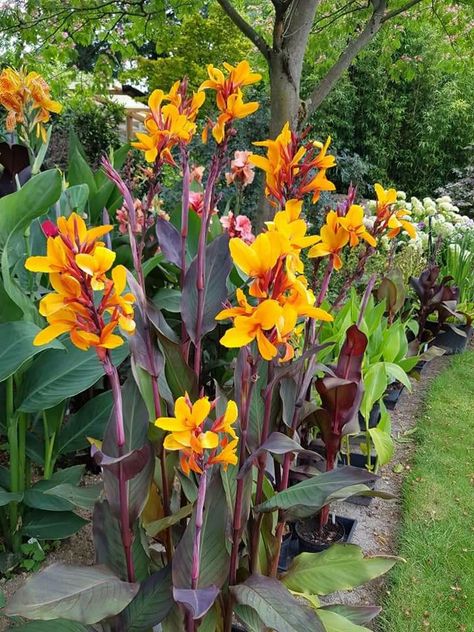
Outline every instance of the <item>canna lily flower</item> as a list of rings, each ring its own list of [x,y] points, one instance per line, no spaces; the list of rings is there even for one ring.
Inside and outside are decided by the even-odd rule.
[[[186,392],[185,397],[181,397],[176,400],[174,409],[175,417],[160,417],[155,421],[155,425],[160,428],[170,432],[166,437],[164,443],[165,449],[173,451],[192,447],[194,452],[201,454],[205,448],[215,448],[218,444],[218,435],[211,431],[203,432],[202,428],[211,410],[211,404],[208,397],[203,397],[192,404]]]
[[[254,340],[257,341],[258,348],[260,353],[265,360],[269,360],[276,356],[278,350],[268,339],[265,334],[274,328],[282,315],[282,309],[276,300],[270,299],[266,299],[259,304],[250,315],[239,315],[234,318],[233,328],[228,329],[220,341],[223,346],[230,348],[237,348],[245,346]]]
[[[234,263],[246,274],[254,279],[251,285],[250,292],[252,296],[265,297],[272,277],[272,271],[274,267],[283,253],[282,248],[282,243],[279,235],[275,232],[269,232],[258,235],[254,242],[250,244],[245,243],[241,238],[232,238],[229,243],[230,252]]]
[[[176,82],[167,95],[163,90],[154,90],[150,96],[148,102],[150,114],[145,121],[145,127],[148,133],[137,133],[137,141],[131,145],[143,151],[148,162],[159,160],[176,167],[171,151],[178,144],[188,144],[192,139],[196,131],[195,118],[206,97],[196,94],[189,98],[186,94],[186,82]]]
[[[50,98],[50,88],[42,76],[34,71],[27,74],[22,70],[18,71],[11,68],[6,68],[0,74],[0,103],[8,112],[6,119],[6,128],[8,132],[13,132],[18,124],[26,125],[29,132],[36,128],[36,135],[46,142],[46,131],[43,125],[50,120],[50,113],[61,113],[62,105]]]
[[[217,433],[222,432],[230,435],[235,440],[237,436],[233,427],[233,425],[236,421],[238,417],[238,410],[235,401],[229,400],[224,414],[220,418],[216,420],[212,427],[212,431]]]
[[[98,239],[110,230],[111,226],[96,227],[88,230],[83,219],[73,213],[69,218],[58,217],[57,228],[48,225],[47,256],[29,257],[24,264],[28,270],[49,273],[51,285],[55,291],[44,296],[40,301],[39,310],[49,324],[37,335],[33,344],[40,346],[67,332],[73,344],[83,350],[95,348],[100,359],[104,360],[107,351],[123,344],[123,339],[115,333],[116,328],[133,335],[135,328],[133,304],[136,300],[132,294],[123,294],[126,284],[126,269],[122,266],[116,266],[112,271],[112,280],[105,276],[111,267],[116,255],[106,247]],[[95,300],[94,291],[103,291],[102,300]]]
[[[278,233],[281,239],[281,247],[284,254],[289,255],[290,268],[294,271],[302,273],[304,270],[304,265],[299,256],[302,249],[309,247],[320,241],[320,236],[307,236],[307,224],[300,216],[303,204],[302,200],[288,200],[283,210],[276,213],[273,220],[265,223],[269,231]]]
[[[228,465],[237,465],[238,461],[238,457],[236,453],[236,449],[238,444],[238,440],[239,439],[235,438],[230,442],[227,437],[224,437],[220,443],[221,451],[217,454],[209,458],[208,464],[222,464],[224,471],[227,471]]]
[[[273,197],[278,205],[283,206],[289,199],[302,199],[306,193],[312,193],[313,203],[318,200],[321,191],[335,190],[335,185],[326,178],[326,169],[333,166],[335,162],[334,157],[326,154],[330,141],[330,137],[317,155],[315,154],[318,143],[307,143],[301,146],[297,134],[291,131],[287,121],[276,139],[256,142],[253,145],[267,147],[267,157],[253,154],[249,157],[253,164],[264,171],[266,176],[266,192],[267,196]]]
[[[170,432],[165,438],[163,446],[169,451],[180,451],[180,464],[184,473],[188,476],[191,470],[201,474],[204,468],[215,463],[223,463],[225,468],[230,463],[234,463],[232,454],[238,442],[235,432],[232,426],[236,421],[238,414],[236,403],[231,400],[227,403],[226,412],[213,423],[212,430],[205,430],[205,424],[213,406],[207,397],[202,397],[193,404],[186,392],[184,397],[178,398],[175,403],[175,417],[160,417],[154,422],[157,427]],[[232,438],[232,448],[227,448],[227,437],[219,440],[219,433],[229,434]],[[220,444],[222,449],[220,454],[215,453]],[[211,451],[206,459],[205,450]]]
[[[397,198],[397,191],[393,188],[386,190],[379,183],[375,183],[374,186],[377,198],[377,208],[376,210],[377,218],[382,221],[387,219],[387,216],[390,215],[390,207],[396,202]]]
[[[94,251],[93,254],[78,254],[75,258],[77,266],[87,274],[91,276],[91,286],[94,291],[103,290],[105,286],[105,274],[111,267],[115,259],[116,255],[114,252],[102,246],[98,246]]]
[[[349,243],[351,247],[358,246],[361,237],[363,239],[373,247],[376,247],[376,240],[367,230],[363,222],[364,216],[364,211],[362,207],[358,205],[351,205],[345,216],[339,217],[338,220],[339,225],[349,234]]]
[[[228,73],[227,77],[221,70],[211,65],[207,67],[209,78],[201,84],[199,91],[211,89],[216,91],[216,103],[220,113],[217,122],[213,125],[212,133],[217,143],[221,144],[225,138],[228,127],[234,120],[244,118],[257,110],[260,105],[256,102],[244,103],[241,88],[261,80],[261,75],[257,73],[252,73],[248,62],[244,60],[234,67],[227,63],[222,64]],[[203,141],[206,142],[207,126],[203,133]]]
[[[417,235],[416,229],[413,223],[405,219],[405,217],[410,215],[409,211],[402,209],[404,210],[395,211],[390,217],[387,223],[387,227],[390,229],[387,234],[388,238],[393,238],[397,236],[402,229],[406,231],[410,237],[410,238],[415,239]]]
[[[223,320],[229,318],[234,318],[240,315],[250,315],[254,312],[254,307],[248,303],[247,299],[243,291],[239,287],[236,290],[236,295],[238,306],[234,307],[230,307],[220,311],[215,318],[218,320]]]
[[[349,234],[339,223],[339,219],[335,211],[329,211],[326,218],[326,222],[321,229],[320,233],[321,241],[312,247],[307,255],[311,258],[314,257],[321,257],[329,255],[332,259],[335,270],[339,270],[342,266],[342,261],[340,257],[340,253],[349,240]]]
[[[298,317],[307,317],[328,322],[331,322],[335,319],[328,312],[314,305],[316,299],[312,290],[307,288],[307,281],[304,276],[300,276],[293,284],[286,295],[280,299],[284,304],[289,305],[296,311]]]

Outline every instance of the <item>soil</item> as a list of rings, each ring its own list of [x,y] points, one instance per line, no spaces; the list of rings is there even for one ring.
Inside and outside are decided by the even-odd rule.
[[[79,532],[68,539],[61,541],[58,547],[48,553],[44,566],[49,565],[56,562],[69,565],[90,565],[94,564],[95,554],[92,537],[92,525],[89,521]],[[19,572],[12,575],[9,579],[3,578],[0,579],[0,589],[4,594],[7,602],[31,575],[31,573],[25,572]],[[86,475],[83,484],[86,486],[95,484],[100,480],[100,476]],[[3,632],[9,628],[10,620],[0,615],[0,632]],[[92,514],[86,510],[77,510],[76,513],[82,517],[90,520]]]
[[[336,522],[329,521],[322,531],[320,531],[319,527],[314,520],[309,519],[300,521],[296,524],[297,534],[311,545],[319,545],[328,546],[343,539],[345,534],[344,527],[336,520]]]

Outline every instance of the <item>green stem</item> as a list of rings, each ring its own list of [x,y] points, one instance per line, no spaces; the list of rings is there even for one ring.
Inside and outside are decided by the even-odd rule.
[[[56,436],[56,432],[53,432],[50,437],[49,430],[49,426],[46,413],[43,411],[43,415],[44,443],[45,441],[44,450],[44,470],[43,475],[45,480],[49,480],[53,473],[55,461],[54,453],[54,449]]]
[[[18,480],[19,488],[22,492],[25,488],[26,478],[26,436],[28,421],[28,413],[20,412],[18,416]]]
[[[19,482],[19,457],[18,434],[18,420],[14,410],[14,390],[13,375],[7,379],[6,386],[6,411],[7,431],[9,450],[10,491],[14,493],[20,491]],[[21,537],[17,529],[18,523],[18,502],[9,502],[10,533],[13,552],[18,552],[20,545]]]

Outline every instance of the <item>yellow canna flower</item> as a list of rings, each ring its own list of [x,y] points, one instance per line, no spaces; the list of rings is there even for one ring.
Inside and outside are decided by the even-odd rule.
[[[106,273],[112,266],[116,256],[114,252],[102,246],[98,246],[94,251],[93,254],[80,254],[76,255],[75,260],[78,267],[87,274],[91,276],[91,286],[94,291],[103,290],[105,286]]]
[[[258,235],[254,242],[248,244],[239,238],[232,238],[229,243],[230,251],[233,262],[246,274],[254,279],[250,288],[250,293],[252,296],[263,297],[267,296],[270,281],[272,280],[272,271],[279,259],[283,254],[281,237],[275,232],[269,232]]]
[[[316,257],[323,257],[329,255],[332,259],[335,270],[339,270],[342,266],[342,261],[340,257],[340,253],[349,240],[349,234],[339,223],[339,219],[335,211],[329,211],[326,217],[326,222],[321,229],[320,233],[321,241],[313,246],[308,253],[309,258]]]
[[[221,451],[217,454],[209,458],[208,464],[222,464],[224,471],[227,471],[228,465],[236,465],[238,462],[238,457],[236,451],[238,443],[238,439],[236,438],[229,442],[228,438],[226,436],[220,443]]]
[[[289,200],[286,204],[284,209],[276,213],[273,220],[265,223],[270,233],[277,232],[281,238],[281,245],[282,253],[289,256],[288,262],[291,270],[302,273],[304,270],[304,265],[299,256],[302,249],[312,246],[320,240],[320,236],[307,236],[307,224],[300,216],[303,204],[302,200]]]
[[[256,102],[244,103],[241,88],[261,80],[261,75],[257,73],[252,73],[248,62],[244,60],[235,67],[227,63],[222,64],[228,73],[227,77],[220,69],[211,65],[207,67],[209,78],[201,84],[199,91],[211,89],[216,91],[216,104],[221,113],[213,127],[212,132],[214,138],[218,144],[222,143],[226,135],[226,129],[234,120],[244,118],[256,111],[260,105]],[[203,143],[205,139],[203,134]]]
[[[229,348],[238,348],[246,345],[256,339],[258,347],[260,353],[265,360],[269,360],[277,355],[277,349],[269,340],[265,335],[265,332],[269,332],[274,329],[282,314],[282,308],[276,300],[270,299],[266,299],[259,304],[254,310],[252,314],[243,316],[237,316],[234,320],[232,328],[228,329],[220,340],[222,345]]]
[[[41,136],[43,143],[46,139],[46,131],[43,124],[49,122],[51,113],[59,113],[63,107],[57,102],[51,99],[49,86],[41,75],[35,72],[26,73],[22,70],[18,71],[11,68],[6,68],[0,74],[0,103],[7,111],[6,126],[7,132],[13,132],[18,124],[27,125],[29,132],[36,128],[37,136]]]
[[[182,397],[178,398],[175,403],[174,417],[159,417],[155,422],[156,426],[171,433],[165,437],[164,444],[165,449],[180,452],[180,462],[183,472],[188,475],[191,470],[201,474],[205,466],[220,462],[228,465],[231,451],[227,450],[221,458],[215,453],[219,445],[219,431],[230,435],[235,441],[234,448],[237,444],[238,440],[232,427],[238,416],[237,406],[231,399],[228,403],[224,415],[213,423],[212,430],[205,430],[205,425],[212,407],[208,397],[202,397],[192,404],[187,393]],[[211,451],[207,459],[205,457],[205,450]]]
[[[374,247],[376,246],[376,240],[367,230],[363,221],[364,215],[364,211],[362,207],[358,205],[351,205],[346,215],[338,218],[339,225],[349,234],[349,243],[351,247],[357,246],[361,238]]]
[[[334,321],[334,317],[326,311],[314,305],[316,299],[313,292],[307,288],[307,279],[303,276],[299,276],[292,285],[286,295],[281,298],[281,302],[291,306],[296,312],[298,317],[307,317],[328,322]]]
[[[116,266],[112,271],[112,279],[106,278],[106,272],[111,268],[116,254],[105,247],[98,239],[111,230],[111,226],[96,227],[88,230],[83,219],[73,213],[69,218],[59,217],[56,226],[50,221],[47,227],[47,256],[28,257],[24,266],[31,271],[49,273],[51,285],[55,291],[48,294],[41,299],[38,310],[47,320],[48,326],[36,335],[34,345],[42,345],[67,332],[74,345],[84,350],[94,347],[102,360],[107,349],[112,349],[124,343],[123,339],[114,333],[117,327],[129,334],[133,334],[135,329],[133,304],[136,298],[130,293],[123,294],[126,284],[126,269],[122,266]],[[95,300],[93,291],[103,291],[101,301]]]
[[[217,433],[222,432],[230,435],[235,440],[237,436],[233,427],[233,425],[236,421],[238,417],[238,409],[235,401],[229,400],[226,407],[225,413],[219,418],[215,422],[212,427],[212,431]]]
[[[243,291],[239,288],[237,288],[236,295],[238,306],[225,308],[225,309],[220,311],[215,318],[218,320],[223,320],[229,318],[233,318],[239,315],[249,315],[253,313],[254,307],[248,303],[248,301]]]
[[[397,191],[393,188],[386,190],[379,183],[375,183],[374,186],[377,198],[377,211],[376,209],[377,217],[381,220],[385,220],[388,213],[390,213],[390,207],[396,202],[397,198]]]
[[[391,215],[387,223],[387,227],[390,229],[387,234],[388,238],[395,238],[403,228],[413,240],[417,235],[416,229],[413,223],[403,218],[410,215],[409,211],[404,209],[395,212]]]

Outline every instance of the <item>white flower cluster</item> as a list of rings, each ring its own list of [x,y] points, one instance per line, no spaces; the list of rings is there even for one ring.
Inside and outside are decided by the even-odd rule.
[[[474,220],[460,213],[459,208],[455,206],[449,196],[445,196],[434,199],[426,197],[422,200],[412,196],[409,202],[404,191],[397,191],[397,197],[396,208],[408,210],[411,215],[410,220],[415,224],[417,231],[417,237],[411,240],[403,231],[398,238],[406,242],[406,247],[424,253],[428,248],[430,225],[433,240],[440,238],[449,243],[460,241],[466,232],[471,231],[474,237]],[[373,224],[376,207],[376,202],[371,200],[366,205],[367,216],[364,223],[368,226]],[[381,238],[380,245],[388,249],[388,242],[387,238]]]

